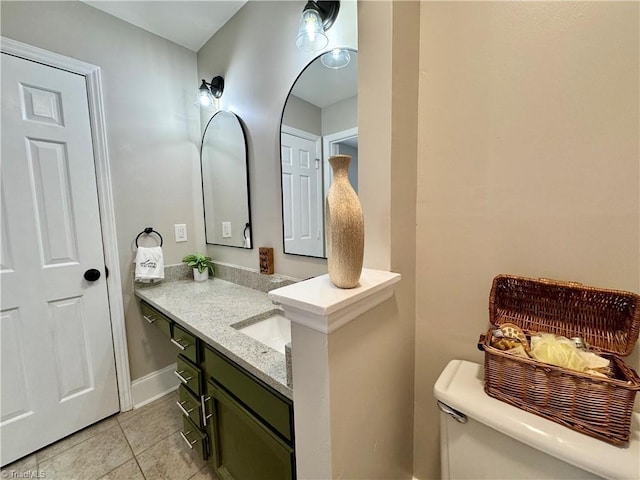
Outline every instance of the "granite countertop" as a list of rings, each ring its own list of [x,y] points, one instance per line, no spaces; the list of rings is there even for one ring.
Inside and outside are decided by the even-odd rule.
[[[293,399],[292,389],[287,385],[286,362],[285,355],[259,342],[237,330],[234,326],[246,326],[277,313],[282,314],[282,310],[271,301],[266,293],[223,280],[216,278],[203,282],[195,282],[191,280],[177,280],[135,289],[136,295],[165,314],[192,333],[288,398]]]

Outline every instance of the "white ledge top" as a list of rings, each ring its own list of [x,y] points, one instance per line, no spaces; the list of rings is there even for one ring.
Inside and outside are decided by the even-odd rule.
[[[323,333],[329,333],[335,330],[391,297],[393,293],[393,285],[402,279],[400,274],[386,271],[363,269],[358,287],[350,289],[341,289],[332,284],[328,275],[324,275],[270,291],[269,297],[282,305],[286,315],[293,323],[298,323]]]

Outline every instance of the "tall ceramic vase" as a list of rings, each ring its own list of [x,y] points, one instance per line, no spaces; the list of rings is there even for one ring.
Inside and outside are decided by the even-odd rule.
[[[362,269],[364,248],[364,220],[361,205],[358,197],[349,181],[348,172],[351,157],[347,155],[337,155],[329,158],[333,173],[333,181],[328,193],[326,203],[326,224],[328,271],[331,282],[337,287],[346,289],[353,288],[358,285]]]

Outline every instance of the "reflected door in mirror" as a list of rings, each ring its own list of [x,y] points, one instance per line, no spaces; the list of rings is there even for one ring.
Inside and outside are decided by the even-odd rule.
[[[350,62],[343,68],[327,68],[322,62],[323,53],[308,64],[299,75],[291,89],[283,109],[281,124],[281,154],[283,229],[284,253],[326,258],[324,214],[324,202],[331,183],[331,170],[327,159],[334,154],[350,154],[354,160],[349,174],[352,185],[357,189],[357,52],[350,50]]]
[[[323,202],[320,138],[310,136],[304,137],[283,131],[281,138],[283,225],[285,252],[295,252],[302,255],[321,257],[325,255],[322,200]]]

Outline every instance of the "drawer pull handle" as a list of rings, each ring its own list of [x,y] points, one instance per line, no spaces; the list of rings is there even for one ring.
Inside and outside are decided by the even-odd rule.
[[[203,394],[201,397],[201,410],[202,414],[203,424],[206,428],[207,424],[207,420],[213,416],[213,414],[209,414],[207,415],[206,411],[206,407],[205,403],[212,399],[210,398],[212,397],[205,397]]]
[[[184,351],[189,345],[189,343],[188,343],[185,345],[183,345],[178,341],[172,338],[171,337],[170,341],[179,348]]]
[[[149,316],[143,315],[143,317],[147,322],[151,324],[155,322],[156,319],[148,317]]]
[[[190,449],[193,449],[193,446],[196,442],[197,444],[197,439],[192,442],[185,436],[191,433],[191,431],[186,432],[186,434],[181,431],[179,433]]]
[[[182,375],[184,372],[184,370],[183,370],[179,372],[178,371],[174,371],[174,373],[179,379],[182,383],[187,384],[190,379],[191,381],[192,377],[183,377]]]
[[[176,403],[177,405],[184,414],[185,415],[190,418],[190,414],[193,410],[193,408],[187,410],[182,406],[186,403],[188,403],[185,401],[181,402],[177,401]]]

